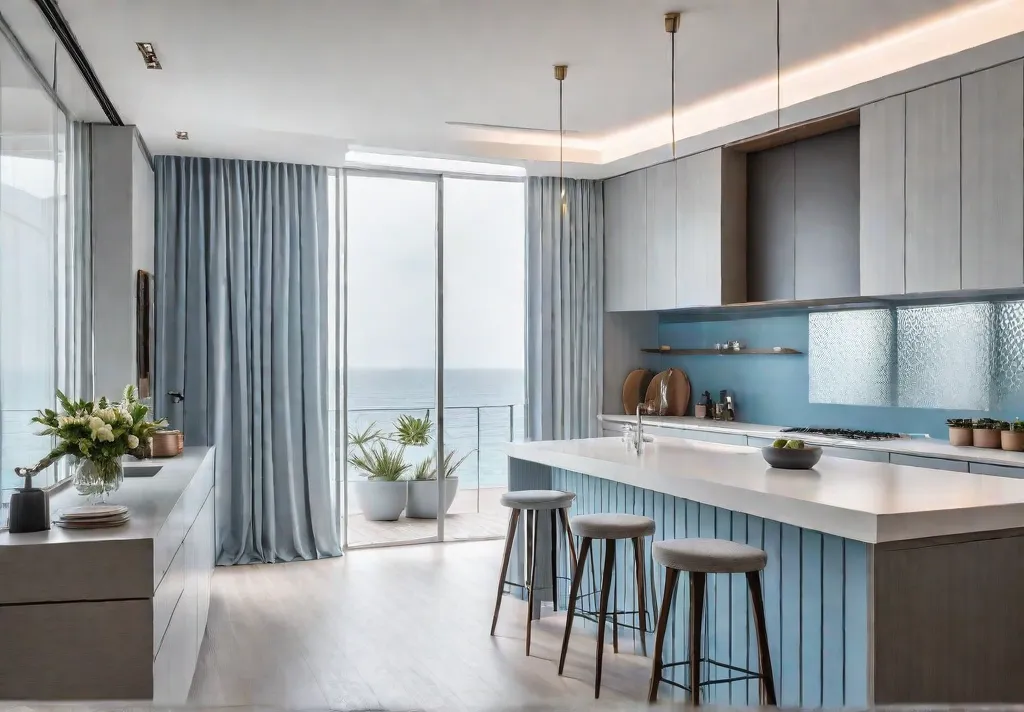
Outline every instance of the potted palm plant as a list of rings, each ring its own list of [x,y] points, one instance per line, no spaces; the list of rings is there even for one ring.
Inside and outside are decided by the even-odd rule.
[[[408,503],[406,509],[406,516],[413,518],[436,519],[438,515],[438,477],[435,458],[432,453],[420,461],[413,470],[408,485]],[[433,440],[433,423],[427,411],[421,418],[403,414],[395,422],[393,438],[403,447],[416,448],[427,448]],[[444,481],[445,513],[451,506],[458,491],[459,480],[455,473],[468,456],[469,452],[457,461],[454,460],[455,452],[449,451],[444,458]]]
[[[409,483],[409,498],[406,513],[409,518],[437,519],[438,514],[438,475],[434,456],[431,455],[418,464]],[[456,461],[454,451],[448,450],[445,456],[443,465],[444,481],[445,513],[452,506],[459,486],[459,478],[455,473],[471,453],[466,453]]]
[[[363,430],[350,433],[348,462],[365,479],[352,482],[358,504],[366,519],[372,521],[396,521],[406,506],[408,495],[407,483],[404,478],[410,466],[405,459],[405,447],[393,445],[373,423]]]
[[[1024,450],[1024,423],[1018,418],[1009,424],[1008,429],[1001,431],[1001,446],[1003,450],[1019,452]]]

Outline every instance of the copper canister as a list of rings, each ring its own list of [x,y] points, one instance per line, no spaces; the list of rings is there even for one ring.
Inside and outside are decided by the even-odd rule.
[[[183,441],[183,435],[180,431],[174,430],[164,430],[153,433],[152,440],[152,457],[159,458],[173,457],[181,453],[181,447],[180,445]]]

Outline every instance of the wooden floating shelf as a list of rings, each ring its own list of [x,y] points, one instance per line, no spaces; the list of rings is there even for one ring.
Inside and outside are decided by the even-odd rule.
[[[739,350],[695,349],[675,349],[645,348],[641,351],[645,353],[671,355],[742,355],[746,354],[757,355],[791,355],[802,354],[800,350],[784,347],[777,350],[772,348],[743,348]]]

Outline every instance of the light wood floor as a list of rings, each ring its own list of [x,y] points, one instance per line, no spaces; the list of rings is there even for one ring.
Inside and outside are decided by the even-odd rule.
[[[582,630],[574,632],[564,678],[557,675],[557,660],[565,614],[548,612],[534,627],[532,657],[524,656],[525,604],[505,596],[496,638],[488,636],[502,542],[488,541],[355,550],[338,559],[288,564],[240,566],[216,569],[208,627],[189,699],[192,705],[270,705],[295,708],[330,707],[337,709],[492,709],[522,707],[593,708],[594,638]],[[623,640],[619,656],[606,648],[601,706],[636,709],[645,699],[650,660],[630,653],[630,643]]]
[[[459,491],[445,520],[445,540],[456,541],[504,537],[507,528],[508,510],[500,504],[500,496],[506,491],[503,487]],[[402,543],[431,538],[437,534],[437,521],[430,519],[410,519],[403,516],[393,522],[367,521],[360,513],[349,516],[348,533],[348,546],[359,546]]]

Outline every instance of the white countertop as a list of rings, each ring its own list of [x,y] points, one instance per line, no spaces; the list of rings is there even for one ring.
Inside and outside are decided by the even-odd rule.
[[[583,440],[512,443],[505,447],[511,457],[606,479],[681,498],[872,544],[929,537],[1009,529],[1024,526],[1024,480],[824,456],[812,471],[770,469],[756,448],[665,438],[646,445],[644,454],[638,457],[617,438],[596,438]]]
[[[108,503],[128,505],[131,517],[124,526],[99,529],[64,529],[54,526],[43,532],[12,534],[8,531],[0,532],[0,547],[33,545],[60,544],[69,542],[154,539],[167,522],[169,515],[191,481],[201,463],[209,452],[210,447],[186,447],[182,455],[171,458],[158,458],[137,462],[126,457],[124,468],[160,466],[161,470],[152,477],[126,477],[117,491],[108,496]],[[51,519],[57,519],[60,509],[87,504],[87,498],[81,495],[71,485],[51,497],[50,506]]]
[[[948,441],[934,438],[904,438],[888,440],[854,440],[802,433],[783,433],[780,426],[701,419],[691,416],[673,417],[643,416],[644,426],[683,430],[693,430],[759,437],[774,439],[780,437],[796,437],[808,443],[896,453],[916,456],[985,463],[1024,468],[1024,453],[985,448],[952,446]],[[635,416],[616,414],[603,414],[598,416],[599,420],[614,424],[635,423]]]

